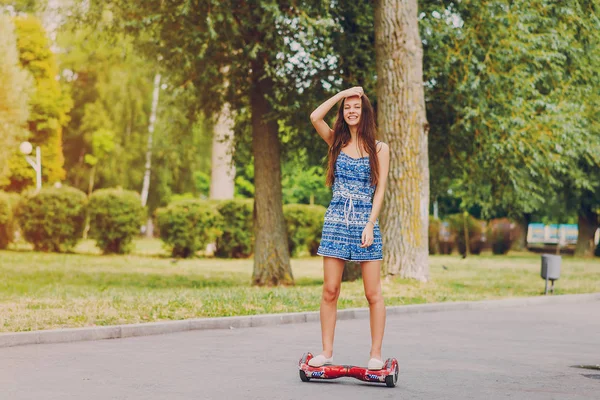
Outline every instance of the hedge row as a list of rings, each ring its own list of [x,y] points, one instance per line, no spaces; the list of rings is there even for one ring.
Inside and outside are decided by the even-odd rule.
[[[13,241],[17,225],[24,239],[33,244],[34,249],[41,251],[66,252],[71,251],[82,237],[85,226],[89,222],[89,236],[96,240],[96,244],[105,254],[112,253],[124,254],[130,252],[133,238],[139,233],[145,215],[138,193],[120,189],[103,189],[95,191],[89,198],[80,190],[70,187],[44,188],[37,193],[31,192],[20,196],[15,194],[0,192],[0,249],[5,248]],[[253,200],[210,201],[194,200],[180,200],[156,211],[155,220],[161,238],[174,257],[188,257],[205,248],[210,243],[216,243],[216,256],[229,258],[241,258],[250,256],[253,251]],[[315,255],[319,244],[325,208],[321,206],[297,205],[285,205],[284,212],[287,228],[289,248],[292,255],[307,253]]]
[[[69,187],[56,188],[44,188],[38,193],[31,192],[21,196],[11,193],[0,192],[0,249],[6,248],[14,239],[14,234],[18,225],[24,239],[33,244],[35,250],[62,252],[71,251],[81,237],[89,217],[90,237],[95,238],[97,246],[105,253],[130,253],[133,238],[137,235],[145,215],[138,194],[132,191],[117,189],[104,189],[95,191],[89,199],[82,191]],[[253,200],[206,201],[198,200],[180,200],[156,211],[155,219],[161,238],[174,257],[188,257],[205,248],[210,243],[216,243],[216,256],[228,258],[241,258],[251,256],[254,247],[253,224]],[[469,215],[457,214],[446,217],[445,221],[429,218],[429,248],[431,254],[450,254],[456,246],[459,253],[465,255],[468,244],[470,254],[479,254],[484,247],[491,247],[493,254],[506,254],[523,234],[518,225],[505,218],[492,220],[487,224]],[[283,206],[290,253],[294,256],[305,254],[315,255],[319,245],[325,207],[292,204]]]
[[[213,241],[216,245],[215,256],[226,258],[243,258],[248,257],[252,254],[254,246],[253,223],[253,200],[229,200],[220,202],[197,200],[186,200],[173,203],[156,211],[156,221],[160,234],[161,239],[170,251],[173,257],[189,257],[199,250],[203,249]],[[288,240],[290,253],[294,256],[301,255],[304,251],[315,256],[321,237],[321,229],[325,212],[325,208],[321,206],[315,206],[294,204],[284,206],[283,209],[287,227]]]
[[[25,240],[33,244],[35,250],[61,252],[71,251],[82,236],[85,227],[86,217],[87,196],[82,191],[69,187],[45,188],[38,193],[30,193],[23,196],[17,207],[16,217],[22,234]]]
[[[33,245],[35,250],[42,251],[65,252],[72,251],[82,236],[89,216],[90,233],[96,240],[97,246],[105,253],[126,253],[130,251],[132,239],[139,231],[142,221],[143,211],[139,196],[135,192],[117,189],[105,189],[94,192],[89,200],[85,193],[72,187],[63,187],[59,188],[44,188],[37,192],[31,192],[20,195],[0,192],[0,248],[4,248],[14,240],[14,234],[18,225],[24,239]]]
[[[216,209],[215,205],[208,202],[197,200],[183,200],[171,204],[167,207],[156,210],[155,217],[160,236],[162,240],[170,250],[173,257],[189,257],[199,250],[203,249],[220,235],[223,221]]]
[[[317,251],[321,240],[322,227],[324,219],[326,208],[319,205],[312,205],[291,204],[283,206],[284,217],[286,221],[290,254],[294,256],[300,255],[304,249],[312,256],[317,255]]]
[[[456,246],[460,255],[466,255],[467,241],[470,254],[479,255],[484,248],[490,247],[493,254],[501,255],[506,253],[517,244],[523,234],[519,225],[506,218],[493,219],[487,223],[467,214],[455,214],[447,217],[445,222],[430,216],[429,223],[429,254],[451,254]]]
[[[119,189],[101,189],[92,193],[89,200],[90,236],[96,239],[96,245],[106,253],[126,254],[132,250],[132,240],[140,232],[140,226],[144,223],[145,211],[141,204],[140,196],[136,192]]]

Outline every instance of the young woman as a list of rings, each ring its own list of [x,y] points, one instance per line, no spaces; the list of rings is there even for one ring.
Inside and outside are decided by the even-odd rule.
[[[337,306],[345,260],[360,262],[365,293],[370,308],[371,347],[368,368],[374,370],[383,368],[381,350],[386,316],[380,281],[382,253],[382,243],[378,220],[383,201],[389,167],[389,147],[384,143],[376,141],[376,128],[374,111],[362,87],[354,87],[338,93],[319,106],[310,116],[313,125],[318,133],[329,146],[329,159],[326,185],[333,186],[333,197],[326,213],[318,255],[323,256],[324,281],[320,312],[323,352],[309,361],[310,366],[320,366],[333,363],[333,346]],[[336,122],[332,130],[324,120],[328,111],[340,101]]]

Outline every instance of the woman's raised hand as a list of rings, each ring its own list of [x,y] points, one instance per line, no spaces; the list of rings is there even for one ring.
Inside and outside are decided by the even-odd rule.
[[[326,142],[329,146],[333,146],[333,131],[324,120],[325,117],[328,111],[344,98],[355,96],[361,97],[364,93],[363,87],[357,86],[339,92],[324,102],[311,113],[310,120],[318,133]]]
[[[363,87],[357,86],[345,90],[341,92],[344,98],[355,96],[361,97],[364,93]]]

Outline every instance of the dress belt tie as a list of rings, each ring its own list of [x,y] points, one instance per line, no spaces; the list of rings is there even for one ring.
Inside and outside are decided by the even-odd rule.
[[[347,191],[338,191],[333,195],[340,195],[341,197],[346,199],[344,203],[344,218],[347,228],[349,227],[350,217],[355,215],[355,209],[353,200],[361,200],[371,202],[370,196],[359,194],[354,194]]]

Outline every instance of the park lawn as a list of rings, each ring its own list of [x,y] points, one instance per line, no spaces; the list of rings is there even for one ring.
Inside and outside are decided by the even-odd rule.
[[[296,284],[292,287],[262,288],[250,287],[253,259],[229,260],[211,258],[174,261],[167,257],[157,240],[138,240],[134,254],[125,256],[101,256],[90,241],[84,241],[76,248],[77,254],[58,254],[34,252],[21,247],[8,251],[0,251],[0,332],[26,331],[58,328],[108,325],[191,318],[305,311],[318,311],[322,281],[322,262],[320,257],[292,259],[292,266]],[[539,275],[540,254],[520,253],[506,256],[481,255],[462,259],[458,255],[430,257],[431,282],[424,283],[397,278],[382,281],[386,305],[397,305],[436,302],[493,299],[521,296],[535,296],[543,293],[544,283]],[[579,259],[563,256],[561,279],[556,283],[556,294],[600,292],[600,259]],[[367,307],[361,281],[343,283],[338,308]]]

